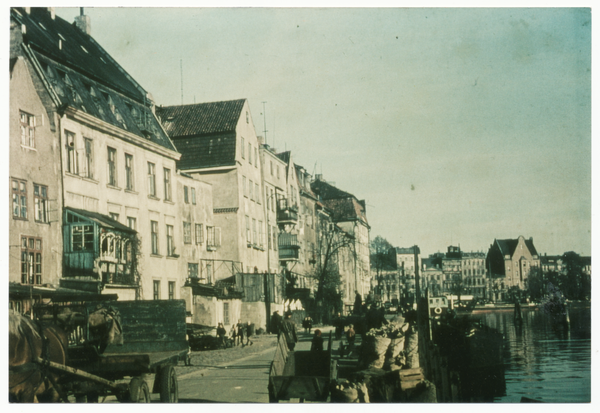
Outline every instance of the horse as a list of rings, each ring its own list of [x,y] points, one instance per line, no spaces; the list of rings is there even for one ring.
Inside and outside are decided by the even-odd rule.
[[[65,365],[67,361],[68,336],[64,330],[55,325],[41,325],[18,313],[13,312],[9,313],[9,401],[29,403],[40,402],[57,402],[62,397],[55,385],[59,375],[48,370],[42,361],[50,361]],[[41,364],[38,359],[42,360]]]

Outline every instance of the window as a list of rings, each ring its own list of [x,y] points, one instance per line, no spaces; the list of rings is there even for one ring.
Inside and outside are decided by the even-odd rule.
[[[254,245],[257,245],[257,234],[256,219],[253,218],[252,220],[252,224],[253,234],[252,241]]]
[[[250,164],[252,164],[252,147],[251,143],[248,143],[248,159]]]
[[[67,172],[74,174],[78,174],[78,157],[75,146],[75,134],[71,132],[65,130],[66,143],[67,151]]]
[[[164,199],[168,201],[172,201],[171,190],[171,173],[170,169],[166,168],[164,168]]]
[[[117,177],[116,154],[116,149],[109,147],[108,148],[108,184],[112,186],[117,186]]]
[[[242,176],[243,189],[243,193],[245,197],[248,197],[247,185],[247,181],[245,176]]]
[[[184,186],[184,201],[186,204],[189,203],[188,192],[188,187],[186,186]]]
[[[156,197],[156,181],[155,164],[153,163],[148,162],[148,190],[149,196]]]
[[[249,123],[249,115],[248,111],[244,112],[246,113],[246,121],[248,125]]]
[[[198,278],[198,264],[196,263],[188,263],[188,278]]]
[[[273,249],[276,250],[277,250],[278,245],[277,242],[277,235],[276,228],[277,227],[273,226],[272,234],[273,238]]]
[[[27,219],[27,202],[26,181],[16,180],[12,180],[12,186],[13,214],[13,218],[18,219]]]
[[[159,300],[160,298],[160,280],[154,280],[153,283],[153,299],[155,300]]]
[[[126,181],[126,189],[132,191],[134,190],[134,174],[133,155],[127,154],[125,154],[125,169],[126,177],[125,175]]]
[[[84,177],[92,179],[94,174],[93,173],[93,140],[86,138],[84,138],[85,161],[84,168],[85,166]]]
[[[136,230],[137,223],[136,222],[136,218],[132,217],[127,217],[127,224],[130,229],[135,230]]]
[[[218,227],[211,227],[207,226],[207,247],[215,247],[220,246],[220,228]]]
[[[271,226],[269,225],[267,225],[267,233],[268,249],[272,249],[271,236]]]
[[[191,200],[193,205],[196,205],[196,192],[194,187],[191,187]]]
[[[264,236],[263,227],[263,223],[262,221],[258,221],[259,240],[259,246],[262,248],[264,245]]]
[[[271,189],[270,192],[270,199],[271,209],[274,213],[275,211],[275,194],[273,189]]]
[[[281,178],[280,177],[280,169],[278,164],[276,167],[277,179]]]
[[[249,180],[249,196],[252,201],[254,201],[254,185],[252,180]]]
[[[250,220],[249,216],[245,216],[246,224],[246,239],[248,244],[252,243],[251,242],[250,222]]]
[[[230,323],[230,317],[229,304],[228,302],[224,302],[223,305],[223,324],[225,325],[229,325]]]
[[[158,222],[156,221],[151,221],[151,246],[152,254],[157,255],[159,254],[158,235]]]
[[[21,282],[24,284],[42,284],[42,241],[40,238],[28,237],[22,237],[21,245],[22,251],[21,249],[22,278]]]
[[[245,141],[243,137],[241,137],[241,156],[244,160],[245,158]]]
[[[118,221],[119,221],[119,214],[117,213],[109,213],[109,215],[113,220]]]
[[[258,183],[255,183],[255,192],[256,202],[260,204],[261,203],[260,200],[261,196],[260,195],[259,187]]]
[[[272,177],[274,174],[273,161],[270,161],[270,173]]]
[[[35,116],[21,111],[20,113],[21,133],[21,144],[28,147],[35,148]]]
[[[94,247],[94,229],[93,225],[73,225],[71,233],[72,239],[71,238],[72,251],[93,251]]]
[[[175,253],[175,249],[173,235],[173,226],[171,225],[166,225],[167,237],[167,255],[172,257]]]
[[[254,148],[254,161],[256,162],[254,162],[256,169],[258,166],[258,155],[257,148]]]
[[[48,223],[48,202],[47,187],[45,186],[34,184],[34,217],[37,222]]]
[[[169,281],[168,284],[168,299],[171,300],[175,299],[175,282],[173,281]]]
[[[195,236],[196,244],[200,244],[204,242],[203,238],[203,224],[195,224]]]
[[[184,240],[184,244],[191,244],[192,240],[191,239],[191,223],[189,222],[183,222],[183,230]]]

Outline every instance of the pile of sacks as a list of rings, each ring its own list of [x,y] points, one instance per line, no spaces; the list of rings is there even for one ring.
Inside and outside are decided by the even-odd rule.
[[[331,402],[338,403],[370,403],[368,391],[366,384],[361,382],[351,382],[347,380],[339,381],[331,391]]]
[[[372,329],[363,336],[363,339],[358,364],[358,369],[369,369],[374,368],[383,369],[389,371],[399,370],[406,364],[405,343],[406,334],[409,329],[409,323],[398,324],[400,323],[391,322],[387,325],[385,325],[378,329]]]

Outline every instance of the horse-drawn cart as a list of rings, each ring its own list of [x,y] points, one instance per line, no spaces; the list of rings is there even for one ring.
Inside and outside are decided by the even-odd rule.
[[[332,338],[330,332],[328,345],[326,351],[289,351],[287,345],[285,337],[282,333],[279,338],[275,356],[270,368],[268,389],[269,393],[269,402],[276,403],[280,400],[288,400],[292,398],[297,398],[301,401],[326,401],[330,391],[330,386],[337,378],[337,360],[332,359],[331,355],[332,349]]]
[[[150,402],[150,388],[147,383],[152,382],[152,393],[159,393],[161,402],[178,402],[178,385],[174,367],[181,361],[188,361],[189,346],[186,337],[186,321],[185,302],[181,300],[157,300],[153,301],[118,301],[86,303],[64,305],[60,304],[47,305],[36,308],[36,317],[43,322],[53,321],[58,324],[69,325],[67,360],[64,365],[41,359],[37,360],[58,376],[57,389],[64,400],[67,395],[73,395],[77,401],[97,402],[98,397],[113,395],[120,401],[139,402]]]

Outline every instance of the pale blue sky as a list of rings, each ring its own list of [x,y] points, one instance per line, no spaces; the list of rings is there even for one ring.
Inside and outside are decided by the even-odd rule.
[[[397,246],[419,245],[425,255],[459,244],[463,250],[486,250],[495,238],[533,237],[539,253],[558,254],[571,250],[591,255],[591,18],[590,9],[263,9],[164,9],[126,9],[85,8],[92,22],[92,35],[154,98],[157,104],[170,105],[181,103],[180,58],[183,66],[184,103],[248,98],[258,135],[263,135],[262,101],[266,101],[267,141],[279,150],[291,150],[296,162],[366,201],[372,239],[379,234]],[[78,13],[78,9],[57,9],[57,14],[71,22]]]

